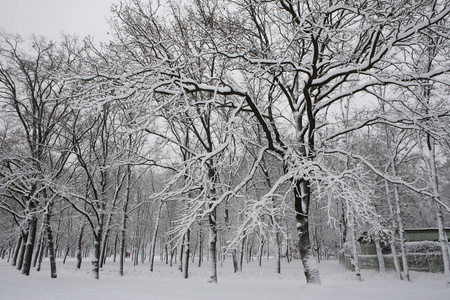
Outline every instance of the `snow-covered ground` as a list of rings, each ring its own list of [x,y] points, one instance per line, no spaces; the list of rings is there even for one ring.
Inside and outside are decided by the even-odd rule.
[[[362,270],[363,282],[357,282],[353,273],[340,266],[336,260],[326,261],[319,264],[322,282],[321,286],[306,286],[301,264],[298,260],[290,263],[283,262],[281,275],[275,273],[274,261],[263,260],[263,266],[259,267],[256,262],[243,265],[243,273],[233,274],[231,260],[225,261],[218,274],[219,285],[206,283],[208,270],[207,262],[200,268],[191,265],[190,279],[183,279],[176,266],[171,268],[156,259],[155,271],[151,274],[148,263],[135,266],[127,260],[124,278],[118,276],[118,265],[108,261],[100,275],[100,280],[92,279],[90,273],[90,260],[84,259],[81,271],[75,269],[75,260],[68,260],[64,265],[58,260],[58,279],[50,279],[48,262],[44,261],[42,271],[38,272],[32,269],[30,276],[24,276],[4,260],[0,260],[0,299],[7,300],[21,299],[36,300],[44,299],[49,300],[53,299],[64,300],[71,299],[112,300],[117,299],[136,300],[140,299],[151,300],[179,299],[188,300],[240,299],[251,300],[277,299],[288,300],[292,299],[311,300],[333,299],[358,300],[418,299],[423,300],[450,299],[450,288],[446,288],[443,274],[411,272],[412,282],[399,281],[393,272],[382,275],[372,270]]]

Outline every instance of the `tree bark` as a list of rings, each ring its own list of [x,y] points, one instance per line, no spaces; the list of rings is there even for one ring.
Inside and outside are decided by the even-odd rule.
[[[47,240],[49,252],[50,269],[51,273],[51,278],[57,278],[56,258],[55,253],[53,238],[53,234],[50,222],[50,220],[51,214],[49,210],[46,214],[45,219],[47,236]]]
[[[22,270],[22,268],[24,260],[25,251],[27,243],[29,232],[28,227],[22,234],[22,239],[19,253],[18,254],[17,262],[16,267],[18,270]]]
[[[14,249],[13,258],[11,264],[12,266],[16,266],[17,262],[17,261],[21,247],[23,238],[23,234],[24,234],[22,230],[20,230],[20,233],[18,238],[16,242],[16,245]]]
[[[178,269],[182,274],[183,272],[183,262],[184,248],[185,240],[186,236],[184,235],[182,239],[182,242],[180,246],[180,250],[178,254],[179,256],[179,262]]]
[[[37,228],[37,217],[34,213],[30,218],[29,223],[29,232],[24,255],[22,274],[26,275],[28,276],[30,272],[32,260],[33,251],[34,247]]]
[[[309,222],[308,218],[311,193],[310,187],[310,183],[304,179],[295,179],[294,186],[294,191],[296,226],[299,241],[299,245],[300,259],[301,257],[307,284],[321,284],[319,273],[314,256],[313,256],[309,233]]]
[[[76,252],[77,262],[76,268],[79,269],[81,268],[82,260],[82,242],[85,224],[84,222],[82,225],[81,223],[79,234],[77,240],[77,248]]]
[[[198,249],[199,254],[198,263],[198,267],[201,267],[202,262],[203,258],[203,244],[202,227],[202,223],[200,220],[199,225],[199,232],[198,236],[199,242]]]
[[[445,231],[444,224],[444,219],[441,206],[437,203],[440,201],[439,186],[437,173],[436,166],[436,157],[435,143],[433,138],[428,134],[427,137],[427,142],[428,148],[430,155],[430,179],[433,192],[434,196],[436,212],[437,221],[439,237],[444,265],[444,271],[446,283],[446,287],[450,287],[450,270],[449,249],[449,245],[447,236]]]
[[[379,270],[380,273],[386,273],[385,263],[384,260],[381,247],[380,240],[380,236],[378,232],[376,233],[375,234],[375,239],[374,241],[376,248],[378,262]]]
[[[237,250],[235,249],[233,249],[232,256],[233,266],[234,272],[235,274],[238,270],[238,259]]]
[[[243,263],[245,251],[245,246],[247,237],[246,236],[245,232],[244,231],[244,236],[241,242],[241,248],[239,254],[239,260],[238,271],[241,272],[242,272],[243,268]]]
[[[115,235],[114,246],[114,253],[113,262],[115,263],[116,261],[117,251],[118,235],[118,234]]]
[[[153,234],[151,243],[150,262],[150,271],[153,272],[154,266],[154,261],[156,246],[157,237],[159,226],[160,215],[162,207],[163,202],[160,199],[158,206],[156,218],[155,222],[155,226]]]
[[[190,247],[190,229],[188,229],[185,235],[184,252],[183,271],[183,276],[186,280],[188,278],[189,274],[189,265]]]
[[[263,249],[265,243],[265,239],[262,238],[260,241],[260,243],[258,251],[258,263],[261,268],[262,265]]]
[[[47,246],[47,239],[44,239],[42,246],[40,250],[39,256],[38,259],[36,271],[38,271],[38,273],[41,269],[42,263],[45,253],[44,253],[48,247]]]
[[[33,261],[32,266],[35,267],[36,267],[39,257],[40,252],[43,245],[44,240],[45,230],[44,222],[42,222],[42,225],[39,232],[40,232],[39,235],[37,247],[33,257]]]
[[[217,277],[217,258],[216,251],[217,239],[216,208],[214,208],[209,214],[208,218],[209,220],[209,249],[210,263],[209,261],[210,267],[210,273],[208,282],[211,283],[216,283],[218,282]]]
[[[276,244],[276,272],[279,274],[281,274],[281,250],[282,252],[281,245],[281,235],[278,229],[277,230],[275,234]],[[288,256],[286,256],[288,261],[290,261],[289,260]]]
[[[352,229],[351,233],[352,243],[352,249],[353,259],[352,263],[354,266],[357,280],[361,282],[361,275],[359,263],[357,248],[356,239],[357,241],[356,234],[356,222],[354,212],[354,210],[349,208],[350,212],[351,229]]]
[[[93,234],[94,236],[94,257],[92,261],[92,267],[93,265],[92,274],[93,278],[98,279],[99,279],[99,263],[101,247],[102,235],[102,230],[100,226],[99,227],[98,225]]]
[[[387,180],[385,180],[385,186],[386,196],[392,221],[392,235],[390,239],[391,250],[393,257],[394,265],[398,278],[402,280],[403,278],[401,271],[400,266],[398,259],[396,247],[395,243],[396,239],[396,232],[397,226],[395,218],[394,211],[390,195],[389,185]]]
[[[405,277],[407,281],[410,281],[409,268],[408,269],[406,248],[404,234],[403,221],[401,216],[401,212],[400,201],[398,191],[398,187],[394,184],[393,189],[394,187],[394,197],[395,205],[396,209],[395,210],[398,228],[400,241],[401,251],[402,262],[403,270]],[[394,170],[393,174],[394,178],[396,176],[395,172]]]
[[[131,190],[131,166],[127,164],[127,180],[126,193],[122,210],[121,230],[120,234],[121,234],[120,238],[119,269],[119,275],[123,277],[124,271],[125,252],[126,242],[126,237],[127,219],[128,207],[130,198]],[[129,138],[129,146],[131,149],[131,135]]]
[[[101,252],[99,261],[100,265],[100,268],[103,268],[103,266],[106,260],[106,253],[108,246],[107,247],[109,235],[109,228],[111,220],[111,216],[108,216],[108,219],[106,228],[107,228],[103,237],[101,245]]]

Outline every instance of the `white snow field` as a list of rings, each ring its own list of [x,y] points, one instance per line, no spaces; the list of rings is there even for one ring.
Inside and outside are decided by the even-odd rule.
[[[206,261],[200,269],[195,265],[190,265],[190,279],[183,279],[176,266],[171,268],[158,260],[155,261],[155,270],[152,274],[149,270],[149,263],[134,266],[130,260],[126,261],[124,278],[118,275],[118,263],[107,262],[100,275],[100,280],[91,279],[90,268],[91,262],[85,258],[81,270],[75,270],[75,260],[69,260],[64,264],[57,260],[58,279],[50,279],[48,261],[43,261],[43,268],[39,273],[33,268],[29,276],[23,275],[4,260],[0,260],[0,299],[5,300],[23,299],[32,300],[66,300],[70,299],[113,300],[117,299],[136,300],[140,299],[151,300],[170,300],[174,299],[191,300],[239,299],[250,300],[291,300],[337,300],[341,299],[350,300],[398,300],[402,299],[439,300],[450,299],[450,288],[446,288],[443,274],[411,272],[412,282],[399,281],[393,272],[382,275],[373,270],[362,270],[363,282],[356,281],[354,274],[338,264],[336,260],[325,261],[319,264],[322,282],[321,286],[306,285],[300,261],[283,262],[281,275],[275,273],[275,261],[263,260],[263,266],[259,267],[255,261],[249,264],[244,263],[242,273],[233,274],[231,259],[226,260],[222,267],[218,267],[218,284],[207,284],[208,265]]]

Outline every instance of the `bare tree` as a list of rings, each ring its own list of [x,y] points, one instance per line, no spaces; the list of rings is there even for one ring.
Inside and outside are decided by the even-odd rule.
[[[23,273],[29,276],[36,234],[38,218],[42,213],[49,243],[50,251],[53,252],[53,240],[50,222],[52,203],[59,198],[55,195],[54,188],[62,175],[70,154],[70,141],[65,138],[63,133],[71,115],[68,109],[68,95],[71,85],[62,77],[73,62],[73,57],[77,51],[76,46],[63,43],[61,47],[56,47],[53,43],[41,38],[36,38],[31,39],[32,49],[30,55],[22,49],[20,38],[3,34],[0,49],[0,93],[1,101],[6,105],[8,117],[16,120],[18,137],[22,140],[14,146],[18,150],[16,158],[10,155],[2,156],[3,161],[1,173],[2,183],[2,189],[6,192],[5,196],[23,208],[28,224],[28,236],[23,254]],[[56,267],[53,255],[51,258],[51,277],[56,279]]]

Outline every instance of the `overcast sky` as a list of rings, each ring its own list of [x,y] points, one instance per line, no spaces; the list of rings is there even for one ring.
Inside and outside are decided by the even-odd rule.
[[[93,36],[97,42],[110,40],[108,36],[109,26],[107,20],[111,15],[110,10],[110,6],[115,3],[119,3],[121,0],[0,0],[0,28],[10,33],[17,33],[25,38],[29,37],[32,33],[44,35],[54,40],[60,39],[61,33],[75,34],[81,37],[89,35]]]

